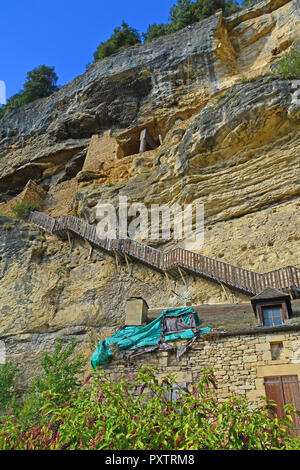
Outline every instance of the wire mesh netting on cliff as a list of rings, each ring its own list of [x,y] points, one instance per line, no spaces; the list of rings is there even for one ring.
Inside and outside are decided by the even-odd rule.
[[[126,326],[110,337],[100,342],[91,359],[91,366],[95,368],[103,365],[116,354],[118,358],[123,358],[128,359],[131,357],[159,350],[177,350],[177,358],[181,357],[193,344],[198,337],[209,332],[212,328],[200,328],[201,323],[197,313],[192,307],[185,307],[183,308],[174,308],[164,310],[161,315],[146,326]],[[176,341],[177,340],[190,340],[177,348],[166,343]]]

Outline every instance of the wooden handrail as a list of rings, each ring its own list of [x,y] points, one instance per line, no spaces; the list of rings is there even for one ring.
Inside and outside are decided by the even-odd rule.
[[[266,287],[270,286],[282,291],[293,293],[295,290],[300,291],[300,269],[294,266],[283,267],[263,274],[193,252],[180,248],[166,252],[138,242],[129,238],[125,239],[100,239],[97,235],[95,227],[73,216],[65,216],[56,219],[37,211],[30,213],[28,221],[50,233],[57,233],[70,232],[88,241],[94,246],[105,251],[109,255],[114,256],[116,252],[122,255],[126,254],[131,258],[161,272],[170,274],[177,277],[181,276],[179,269],[205,278],[238,290],[247,295],[253,296],[260,292]]]

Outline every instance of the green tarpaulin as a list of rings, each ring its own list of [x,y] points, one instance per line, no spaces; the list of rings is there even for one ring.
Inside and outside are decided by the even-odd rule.
[[[93,368],[104,365],[113,355],[112,347],[117,347],[118,351],[132,351],[137,350],[141,353],[151,351],[151,347],[157,347],[171,341],[175,341],[179,339],[185,339],[190,340],[210,331],[210,328],[199,328],[200,322],[198,315],[192,307],[185,307],[183,308],[174,308],[164,310],[160,316],[149,324],[145,326],[128,326],[118,331],[110,337],[100,342],[91,359],[91,364]]]

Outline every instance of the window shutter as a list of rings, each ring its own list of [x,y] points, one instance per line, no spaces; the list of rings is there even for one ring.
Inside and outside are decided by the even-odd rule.
[[[264,382],[266,393],[267,399],[274,401],[276,404],[274,411],[278,417],[284,417],[284,405],[291,403],[295,406],[298,411],[300,411],[300,382],[297,375],[289,375],[285,376],[272,376],[264,378]],[[292,414],[293,422],[294,428],[295,426],[295,431],[290,433],[295,437],[300,435],[300,418],[296,414]]]
[[[266,395],[267,399],[270,400],[274,401],[276,403],[274,411],[275,411],[278,417],[284,417],[284,398],[282,386],[281,381],[281,377],[279,376],[271,376],[269,377],[265,377],[264,380]],[[273,409],[273,403],[271,406],[272,406]]]
[[[293,403],[299,412],[300,410],[300,390],[298,376],[296,375],[291,375],[287,376],[282,376],[283,392],[284,394],[285,404],[289,403]],[[300,417],[295,414],[292,414],[295,430],[292,434],[295,436],[300,436]]]

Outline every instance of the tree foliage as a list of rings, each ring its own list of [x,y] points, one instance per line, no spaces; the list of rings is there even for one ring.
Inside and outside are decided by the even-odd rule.
[[[248,8],[252,6],[262,0],[243,0],[242,5],[243,8]]]
[[[42,65],[38,67],[27,73],[27,77],[24,86],[23,92],[23,96],[27,102],[31,102],[37,99],[47,97],[59,89],[56,84],[58,79],[57,75],[54,70],[54,67],[49,67],[45,65]]]
[[[139,33],[134,29],[130,27],[127,23],[123,21],[121,26],[115,28],[113,33],[109,39],[105,42],[101,42],[94,54],[94,60],[95,62],[113,54],[122,48],[124,48],[141,43],[141,39]]]
[[[158,24],[154,23],[154,24],[148,26],[146,33],[142,33],[143,38],[145,42],[149,42],[153,40],[162,36],[164,36],[171,33],[170,25],[162,23]]]
[[[16,375],[18,370],[18,366],[9,361],[4,364],[0,364],[0,414],[5,413],[10,407],[15,406],[16,400],[15,383]]]
[[[73,341],[68,347],[64,348],[61,341],[56,343],[53,354],[45,353],[41,360],[41,365],[44,373],[37,377],[33,383],[31,388],[32,392],[40,395],[47,391],[51,393],[61,395],[61,398],[58,403],[68,400],[72,391],[80,384],[78,377],[78,374],[82,372],[85,362],[81,356],[72,357],[76,346],[76,341]]]
[[[115,28],[111,37],[106,41],[101,43],[94,54],[94,61],[100,60],[116,52],[122,48],[141,43],[141,37],[146,43],[157,38],[177,31],[187,26],[195,23],[206,18],[215,13],[218,9],[222,9],[225,15],[231,14],[240,9],[239,3],[235,0],[178,0],[171,8],[169,14],[169,23],[163,23],[148,25],[148,30],[140,35],[135,29],[129,27],[127,23],[123,22],[121,27]]]
[[[227,16],[241,9],[240,6],[236,0],[178,0],[171,8],[169,14],[169,23],[165,24],[157,24],[149,25],[146,33],[143,33],[144,40],[147,42],[157,38],[158,37],[175,32],[189,25],[191,25],[208,17],[214,14],[217,10],[222,9],[225,16]]]
[[[76,340],[65,348],[60,340],[55,345],[53,354],[45,353],[41,359],[41,363],[42,372],[33,381],[29,387],[27,393],[20,399],[16,400],[16,394],[11,393],[15,386],[16,374],[18,370],[18,366],[8,362],[0,367],[0,411],[2,414],[10,408],[14,408],[14,415],[18,417],[18,421],[24,426],[30,423],[39,422],[41,409],[45,404],[48,393],[56,397],[56,402],[58,406],[68,401],[75,390],[79,389],[81,384],[78,377],[83,371],[86,362],[81,355],[75,354]]]
[[[56,402],[59,406],[70,399],[72,392],[81,385],[78,379],[78,375],[82,372],[85,362],[81,356],[72,357],[77,343],[74,340],[68,347],[64,348],[61,341],[56,343],[53,354],[45,353],[41,360],[41,364],[43,371],[33,382],[26,397],[22,408],[19,412],[20,419],[25,422],[38,420],[40,411],[44,404],[46,399],[46,392],[56,396]]]
[[[42,65],[27,73],[27,77],[22,90],[18,93],[12,96],[7,100],[7,104],[1,107],[0,112],[0,119],[5,114],[7,110],[20,107],[37,99],[47,97],[60,88],[56,85],[58,78],[54,67],[50,67],[45,65]]]
[[[197,17],[195,9],[197,1],[196,4],[190,0],[177,0],[177,4],[174,4],[171,8],[169,16],[170,26],[172,32],[177,31],[189,25],[191,25],[197,22]]]

